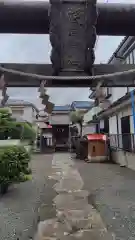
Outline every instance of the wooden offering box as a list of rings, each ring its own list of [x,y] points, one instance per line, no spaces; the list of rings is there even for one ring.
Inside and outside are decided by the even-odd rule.
[[[89,134],[87,135],[88,143],[88,161],[91,162],[103,162],[107,160],[108,160],[108,140],[106,135],[102,134]]]

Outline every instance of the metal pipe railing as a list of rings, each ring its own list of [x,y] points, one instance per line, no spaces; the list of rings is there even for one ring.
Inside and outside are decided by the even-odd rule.
[[[0,33],[17,33],[40,34],[49,34],[49,2],[41,1],[33,1],[13,0],[12,1],[6,0],[0,0]],[[97,26],[96,27],[97,31],[97,35],[121,35],[134,36],[135,34],[135,4],[109,4],[101,3],[97,4],[98,14]]]
[[[133,134],[110,134],[109,136],[110,146],[111,148],[118,149],[125,151],[131,152],[135,152],[135,135]]]

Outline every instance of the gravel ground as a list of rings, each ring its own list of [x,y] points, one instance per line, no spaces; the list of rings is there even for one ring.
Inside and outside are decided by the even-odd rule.
[[[125,168],[121,168],[120,166],[112,164],[85,163],[82,161],[76,161],[76,166],[77,166],[82,177],[84,181],[84,189],[88,190],[90,194],[89,198],[89,202],[93,204],[97,209],[100,213],[102,218],[108,229],[116,234],[116,240],[131,240],[135,239],[135,171]]]
[[[51,200],[55,197],[55,193],[52,188],[54,181],[47,180],[47,176],[48,176],[51,170],[52,159],[52,155],[41,155],[35,154],[31,162],[32,173],[33,179],[29,181],[12,186],[7,194],[3,196],[0,196],[0,240],[26,240],[31,239],[36,231],[37,223],[39,220],[46,219],[55,215],[55,211],[52,207]]]

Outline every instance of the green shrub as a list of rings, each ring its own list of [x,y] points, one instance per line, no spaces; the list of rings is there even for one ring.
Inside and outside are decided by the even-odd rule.
[[[8,139],[9,136],[12,139],[18,139],[27,140],[31,143],[35,140],[36,136],[36,132],[31,123],[25,122],[16,122],[15,119],[12,118],[12,114],[10,113],[8,109],[3,108],[1,109],[0,110],[0,140]]]
[[[12,138],[13,139],[20,139],[22,129],[21,128],[19,124],[18,126],[18,124],[12,117],[12,113],[8,110],[10,109],[4,108],[0,108],[0,140],[8,139],[8,137]]]
[[[32,126],[31,126],[27,123],[23,123],[21,124],[22,128],[22,138],[23,140],[27,140],[34,141],[36,137],[36,133]]]
[[[14,154],[18,160],[18,167],[20,171],[21,172],[25,174],[27,173],[28,169],[28,165],[30,161],[30,154],[26,151],[25,147],[21,146],[16,146],[12,147],[12,148],[14,152]]]
[[[20,146],[14,146],[10,147],[6,147],[0,150],[0,184],[2,187],[5,186],[9,186],[10,184],[15,182],[19,180],[21,175],[22,174],[26,174],[28,171],[28,165],[30,160],[30,156],[27,152],[24,147]]]

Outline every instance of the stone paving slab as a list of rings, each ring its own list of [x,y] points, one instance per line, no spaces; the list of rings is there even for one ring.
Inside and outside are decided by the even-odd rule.
[[[92,205],[88,203],[88,198],[89,194],[87,190],[83,189],[84,183],[82,178],[70,156],[70,154],[54,154],[52,162],[52,174],[50,174],[49,179],[57,179],[57,183],[53,187],[57,195],[53,200],[53,205],[56,209],[56,218],[43,221],[39,223],[36,240],[65,240],[76,239],[90,240],[88,239],[95,240],[112,240],[112,234],[107,232],[107,230],[101,218],[99,213],[94,209]]]

